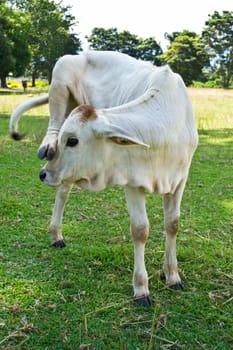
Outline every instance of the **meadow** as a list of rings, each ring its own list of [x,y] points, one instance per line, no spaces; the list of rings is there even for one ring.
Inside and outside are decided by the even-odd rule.
[[[233,205],[233,90],[189,89],[195,112],[199,136],[199,146],[194,156],[181,207],[181,220],[177,242],[177,252],[180,272],[184,282],[184,291],[174,291],[166,287],[162,278],[162,268],[164,252],[164,236],[162,202],[161,196],[148,195],[147,208],[151,226],[150,234],[146,248],[146,262],[153,305],[148,309],[133,303],[132,292],[133,246],[129,231],[129,219],[126,207],[123,188],[113,187],[95,194],[75,188],[72,192],[66,207],[63,223],[63,232],[67,247],[63,249],[51,248],[48,227],[55,196],[55,190],[44,185],[39,181],[38,174],[45,162],[37,159],[37,150],[48,125],[48,107],[44,106],[27,112],[20,125],[20,131],[28,133],[21,142],[12,141],[8,133],[10,113],[19,103],[45,91],[41,89],[24,94],[0,90],[0,235],[1,239],[0,258],[0,350],[7,350],[153,350],[177,349],[190,350],[233,350],[233,261],[232,257]]]

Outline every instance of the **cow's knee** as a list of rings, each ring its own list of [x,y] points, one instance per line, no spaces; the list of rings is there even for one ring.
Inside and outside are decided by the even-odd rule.
[[[176,236],[179,226],[179,216],[176,216],[176,217],[169,219],[168,218],[165,222],[165,228],[167,235]]]
[[[140,242],[144,244],[146,243],[148,237],[149,231],[149,225],[147,224],[142,224],[140,225],[131,225],[131,232],[134,242]]]

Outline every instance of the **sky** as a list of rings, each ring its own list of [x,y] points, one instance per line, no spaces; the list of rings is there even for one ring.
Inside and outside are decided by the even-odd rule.
[[[142,38],[154,37],[158,44],[165,50],[168,43],[164,38],[164,32],[171,33],[177,31],[182,31],[185,29],[201,34],[209,15],[217,11],[221,13],[224,10],[233,11],[233,0],[161,0],[159,1],[153,0],[63,0],[62,5],[72,5],[71,12],[79,23],[75,30],[82,41],[84,50],[88,48],[85,38],[86,35],[90,35],[93,27],[102,27],[106,29],[116,27],[119,32],[125,30]]]

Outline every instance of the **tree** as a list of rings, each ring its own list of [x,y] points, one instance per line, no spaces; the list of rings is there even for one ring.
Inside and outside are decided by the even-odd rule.
[[[221,14],[219,12],[215,11],[213,15],[209,15],[209,20],[207,20],[205,24],[206,26],[202,33],[202,39],[211,58],[211,63],[212,69],[216,75],[221,77],[222,83],[223,88],[229,88],[233,75],[233,12],[225,11]]]
[[[119,42],[119,37],[118,32],[116,28],[112,28],[108,29],[100,28],[94,27],[90,36],[86,36],[86,38],[89,43],[89,49],[108,51],[108,50],[113,51],[119,51],[120,47]]]
[[[40,74],[46,76],[50,83],[51,79],[52,70],[58,58],[66,54],[75,54],[79,51],[81,51],[81,42],[77,35],[71,31],[75,23],[76,24],[74,16],[70,15],[70,6],[65,7],[61,6],[61,2],[57,3],[53,0],[12,0],[11,2],[16,4],[16,6],[24,11],[30,17],[31,25],[29,40],[32,56],[30,68],[32,74],[33,86],[36,78]]]
[[[136,48],[136,58],[139,58],[146,61],[150,61],[154,64],[158,66],[162,65],[161,64],[161,60],[159,58],[159,54],[160,56],[163,52],[161,48],[153,37],[149,37],[149,38],[143,40],[142,38]]]
[[[181,75],[186,85],[190,85],[193,80],[203,80],[204,78],[202,71],[205,66],[209,64],[208,56],[201,41],[199,37],[196,33],[185,30],[179,33],[175,32],[172,34],[165,34],[168,39],[170,40],[171,44],[163,55],[160,55],[159,58],[170,65],[173,70]]]
[[[29,48],[27,43],[28,23],[28,18],[20,11],[14,11],[5,4],[1,3],[0,6],[0,40],[1,44],[0,57],[0,71],[1,87],[5,88],[7,87],[6,78],[11,71],[16,77],[24,74],[25,68],[28,64],[30,59],[30,55]]]
[[[129,55],[133,57],[152,62],[159,65],[161,61],[156,57],[161,54],[162,50],[154,38],[142,39],[133,34],[128,31],[118,32],[117,28],[111,28],[107,29],[101,28],[94,28],[90,36],[85,36],[90,44],[90,49],[101,50],[108,50],[121,52]]]
[[[128,31],[118,32],[117,28],[111,28],[107,29],[101,28],[94,28],[90,36],[85,36],[90,44],[90,49],[99,50],[104,50],[117,51],[128,54],[132,56],[134,55],[135,49],[139,42],[139,40],[136,35],[132,34]]]

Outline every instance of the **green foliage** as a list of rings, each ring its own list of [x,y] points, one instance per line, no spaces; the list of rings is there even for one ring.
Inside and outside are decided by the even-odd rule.
[[[162,53],[162,49],[157,43],[155,39],[153,38],[142,39],[133,34],[128,31],[119,32],[116,28],[105,29],[103,28],[94,28],[91,35],[86,37],[90,45],[90,49],[100,50],[104,50],[117,51],[127,54],[138,59],[140,59],[153,62],[155,64],[160,65],[160,60],[156,57]]]
[[[30,45],[32,53],[31,72],[32,70],[33,75],[37,75],[41,73],[47,77],[50,82],[52,69],[57,59],[61,56],[67,53],[72,54],[76,53],[82,47],[79,38],[74,34],[70,32],[75,23],[75,19],[69,12],[70,8],[61,6],[62,5],[51,0],[17,0],[17,5],[21,7],[30,17],[31,22]]]
[[[70,13],[70,6],[65,7],[61,5],[61,2],[58,3],[52,0],[13,0],[7,2],[12,4],[12,8],[8,8],[12,15],[15,16],[20,13],[23,19],[27,19],[27,26],[24,25],[26,37],[21,38],[23,30],[22,32],[17,24],[16,26],[15,37],[15,50],[13,58],[20,57],[16,62],[17,71],[22,71],[22,66],[24,72],[27,67],[33,76],[33,81],[37,75],[41,75],[46,76],[50,82],[52,69],[57,59],[64,54],[74,54],[81,50],[81,44],[80,40],[76,34],[72,32],[72,28],[76,22],[74,17]],[[28,62],[23,61],[21,58],[25,53],[25,47],[26,43],[30,48],[31,58],[30,67],[28,66]],[[20,12],[15,10],[15,6],[22,11]],[[15,21],[16,25],[19,21]]]
[[[129,221],[123,191],[117,187],[95,193],[73,189],[66,207],[63,228],[67,246],[64,250],[51,248],[47,230],[55,195],[55,191],[39,182],[38,173],[44,163],[37,159],[37,150],[48,124],[47,112],[30,111],[27,117],[22,119],[22,128],[28,131],[27,137],[21,142],[13,142],[8,135],[9,109],[21,102],[21,96],[0,95],[0,161],[1,165],[0,182],[0,231],[1,237],[0,260],[0,350],[11,350],[15,349],[68,350],[78,349],[97,350],[117,349],[121,350],[206,349],[226,350],[231,349],[233,340],[232,307],[232,230],[233,226],[232,181],[233,154],[232,132],[232,91],[207,91],[192,89],[190,93],[198,120],[202,118],[203,122],[199,132],[200,144],[194,157],[181,208],[181,223],[179,231],[177,248],[179,265],[185,284],[184,292],[168,290],[160,279],[164,250],[162,205],[160,196],[148,195],[147,206],[151,229],[146,249],[146,261],[153,304],[148,310],[133,304],[132,297],[133,246],[129,232]],[[7,110],[1,108],[6,103]],[[213,114],[217,123],[211,119]]]
[[[222,86],[225,88],[229,88],[231,82],[233,77],[233,11],[223,11],[222,15],[219,12],[215,11],[213,15],[209,15],[209,20],[205,22],[206,26],[202,33],[202,39],[205,45],[209,55],[212,59],[212,67],[215,76],[220,76],[222,80]]]
[[[180,74],[184,80],[187,86],[191,85],[193,80],[203,80],[204,76],[203,77],[202,71],[203,67],[208,64],[208,57],[204,49],[204,46],[201,42],[199,37],[196,33],[185,30],[183,32],[179,33],[176,32],[167,36],[171,43],[167,50],[164,54],[159,56],[160,59],[169,64],[172,69],[176,72]]]
[[[149,61],[158,66],[162,65],[161,64],[161,60],[159,58],[159,54],[160,56],[163,52],[161,48],[153,37],[151,37],[144,39],[140,39],[138,44],[135,50],[135,57],[142,60]]]
[[[5,79],[7,75],[11,72],[16,76],[24,74],[26,66],[29,62],[30,58],[30,54],[28,44],[28,18],[25,14],[20,11],[14,11],[5,4],[0,4],[0,40],[1,44],[0,57],[0,70],[1,86],[6,88],[6,83]]]
[[[220,88],[222,84],[221,83],[221,82],[220,78],[216,78],[215,80],[209,80],[205,82],[197,81],[192,81],[192,87],[201,88]]]

